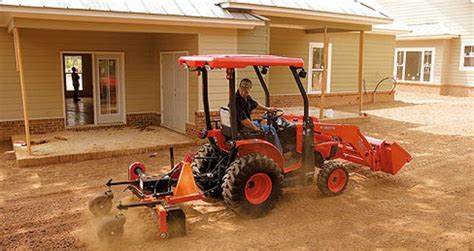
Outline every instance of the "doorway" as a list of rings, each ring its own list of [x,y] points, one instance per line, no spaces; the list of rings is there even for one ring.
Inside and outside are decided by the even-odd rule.
[[[66,121],[66,126],[77,126],[94,124],[93,78],[92,54],[62,54],[63,66],[63,75]],[[75,84],[77,87],[77,96],[75,99]]]
[[[185,68],[178,64],[179,57],[188,55],[188,52],[161,52],[160,55],[161,65],[160,70],[161,82],[161,107],[162,125],[164,126],[180,132],[185,132],[185,124],[188,118],[188,73]]]

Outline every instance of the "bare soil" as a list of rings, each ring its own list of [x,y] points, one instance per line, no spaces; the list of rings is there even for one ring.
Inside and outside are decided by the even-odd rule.
[[[208,249],[212,250],[239,249],[356,249],[379,248],[465,249],[474,248],[474,162],[472,124],[473,99],[467,98],[449,98],[405,95],[399,97],[401,101],[388,104],[369,105],[366,110],[371,116],[371,121],[358,123],[363,132],[371,136],[397,141],[413,155],[414,159],[395,176],[382,173],[373,173],[363,167],[350,165],[351,178],[345,194],[337,197],[324,198],[315,187],[285,189],[283,200],[268,216],[254,220],[245,220],[237,217],[219,202],[210,203],[198,202],[184,205],[188,215],[188,236],[160,242],[154,238],[155,224],[147,211],[139,209],[126,211],[127,220],[123,241],[110,246],[98,242],[95,233],[97,221],[87,210],[87,201],[93,195],[104,190],[104,184],[109,178],[126,179],[127,166],[134,161],[142,161],[151,172],[159,172],[169,167],[167,151],[161,151],[154,157],[144,154],[107,159],[20,169],[14,166],[14,157],[10,154],[1,155],[0,163],[0,249],[24,248],[29,249],[77,248],[84,249]],[[116,190],[114,201],[129,200],[127,193]],[[176,152],[177,158],[189,151],[194,152],[196,146]],[[348,111],[355,107],[339,107]],[[458,129],[447,128],[451,124]]]

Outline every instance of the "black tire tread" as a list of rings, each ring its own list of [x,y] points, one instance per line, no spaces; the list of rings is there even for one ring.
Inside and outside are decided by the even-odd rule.
[[[317,177],[317,184],[318,188],[323,195],[328,196],[330,197],[339,195],[343,193],[347,186],[349,179],[348,171],[347,170],[342,164],[335,161],[326,161],[321,167],[319,173]],[[343,188],[340,192],[335,193],[330,191],[328,187],[328,182],[330,174],[337,169],[343,169],[345,172],[347,177],[346,182]]]
[[[266,215],[270,210],[274,208],[276,204],[280,199],[282,195],[283,179],[283,174],[274,161],[266,156],[259,154],[250,154],[239,158],[234,161],[227,170],[223,180],[222,189],[222,195],[227,206],[239,215],[248,218],[257,218]],[[259,205],[253,205],[245,199],[244,189],[247,181],[250,176],[258,172],[266,172],[272,179],[273,186],[272,193],[268,200]]]

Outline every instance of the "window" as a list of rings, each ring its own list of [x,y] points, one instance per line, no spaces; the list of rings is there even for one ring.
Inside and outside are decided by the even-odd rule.
[[[470,45],[464,44],[461,47],[461,58],[460,65],[461,70],[474,70],[474,44],[468,44]]]
[[[434,56],[435,48],[401,48],[396,50],[396,54],[394,74],[397,80],[403,81],[418,82],[433,82]]]
[[[66,87],[66,91],[74,91],[73,83],[72,78],[72,68],[75,67],[80,78],[79,81],[79,91],[83,91],[83,85],[82,80],[83,82],[82,65],[82,56],[64,56],[64,71]]]
[[[309,48],[309,60],[310,64],[309,68],[308,87],[309,93],[320,93],[322,85],[322,78],[324,67],[324,47],[323,43],[310,43]],[[329,47],[328,58],[327,79],[326,92],[330,93],[331,73],[331,59],[332,45],[330,42]]]

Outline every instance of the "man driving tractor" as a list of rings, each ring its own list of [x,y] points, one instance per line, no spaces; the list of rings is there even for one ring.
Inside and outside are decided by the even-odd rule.
[[[255,108],[259,108],[271,113],[275,112],[277,110],[272,107],[267,107],[254,100],[250,95],[250,91],[252,87],[252,83],[250,79],[244,77],[240,82],[238,90],[235,94],[235,100],[236,104],[238,121],[238,125],[239,131],[245,128],[250,130],[262,132],[266,133],[270,133],[274,138],[275,144],[278,149],[283,152],[282,146],[275,128],[271,125],[262,125],[257,121],[252,121],[251,117],[251,113]]]

